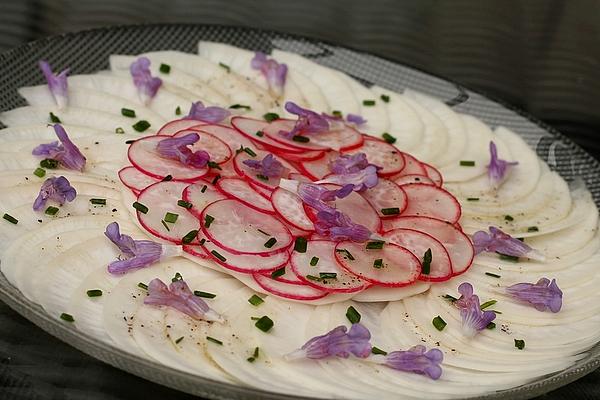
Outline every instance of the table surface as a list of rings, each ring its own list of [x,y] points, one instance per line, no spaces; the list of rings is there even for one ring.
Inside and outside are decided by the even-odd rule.
[[[451,79],[463,85],[524,109],[576,141],[596,157],[600,159],[600,141],[597,136],[600,126],[600,3],[596,0],[580,0],[576,2],[553,0],[495,1],[491,0],[471,1],[465,0],[443,1],[429,0],[400,2],[396,0],[348,1],[323,0],[317,1],[245,0],[169,0],[167,8],[162,0],[127,1],[119,0],[94,1],[86,0],[0,0],[0,52],[44,36],[110,25],[157,22],[204,23],[250,26],[300,34],[371,52]],[[117,400],[134,398],[187,400],[193,397],[162,387],[106,365],[53,338],[0,302],[0,399],[74,399]],[[547,400],[600,399],[600,369],[574,383],[541,397]]]

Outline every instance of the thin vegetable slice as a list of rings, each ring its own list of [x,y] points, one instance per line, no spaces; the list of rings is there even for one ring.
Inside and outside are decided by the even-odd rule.
[[[401,216],[424,216],[436,218],[454,223],[459,221],[461,214],[461,208],[459,203],[454,196],[445,190],[438,187],[426,184],[410,184],[401,186],[408,197],[408,205]]]
[[[254,209],[272,214],[275,213],[273,206],[270,201],[266,199],[263,195],[258,193],[246,180],[239,178],[223,178],[218,180],[216,184],[217,189],[224,195],[229,198],[235,199]]]
[[[264,135],[268,138],[286,147],[290,147],[297,150],[306,151],[320,151],[327,150],[331,147],[321,145],[316,143],[317,136],[322,134],[310,135],[305,135],[288,139],[285,137],[279,134],[281,131],[288,132],[292,130],[296,121],[287,119],[278,119],[267,125],[263,130]]]
[[[241,152],[236,155],[234,159],[234,167],[237,173],[249,182],[253,184],[269,190],[272,190],[279,185],[280,179],[281,177],[272,177],[262,176],[260,172],[244,164],[244,160],[261,160],[270,153],[256,149],[255,154],[257,155],[253,157],[245,152]],[[282,178],[287,178],[290,172],[297,172],[295,168],[280,157],[276,156],[274,157],[287,168],[288,172]]]
[[[314,231],[314,225],[305,212],[302,201],[297,195],[281,188],[277,188],[272,192],[271,199],[273,207],[279,216],[285,220],[289,224],[300,230],[307,231]]]
[[[284,298],[296,300],[316,300],[324,297],[328,295],[328,292],[307,285],[302,283],[290,283],[276,280],[261,274],[254,274],[253,277],[260,287],[271,294]]]
[[[226,143],[217,137],[207,132],[201,131],[194,129],[180,131],[173,136],[176,137],[184,136],[191,133],[196,133],[200,138],[198,141],[189,147],[193,152],[201,150],[206,151],[210,156],[210,161],[220,164],[227,162],[232,156],[232,151]]]
[[[266,136],[263,131],[269,124],[267,121],[243,117],[232,117],[231,122],[232,126],[239,132],[255,143],[257,143],[274,152],[284,151],[290,153],[301,153],[305,150],[300,150],[277,142]]]
[[[432,179],[425,175],[413,174],[403,175],[394,179],[394,182],[400,186],[408,184],[417,183],[427,184],[437,186],[435,182]]]
[[[378,184],[374,187],[362,193],[363,197],[366,198],[378,214],[380,218],[393,218],[398,215],[387,215],[382,212],[383,209],[398,208],[400,213],[405,210],[408,205],[407,196],[403,189],[394,182],[384,179],[379,179]]]
[[[202,211],[207,205],[216,201],[225,199],[226,197],[213,185],[209,182],[205,181],[200,181],[186,187],[182,193],[182,199],[192,205],[189,211],[198,218],[200,218]]]
[[[439,170],[438,170],[434,167],[426,163],[422,163],[422,165],[425,169],[427,173],[427,175],[431,180],[435,182],[436,186],[441,187],[443,184],[443,177]]]
[[[327,152],[324,156],[316,160],[306,161],[298,163],[298,167],[301,172],[313,180],[318,180],[331,173],[329,165],[332,160],[338,157],[339,154],[336,152]]]
[[[143,173],[136,168],[132,166],[128,166],[119,170],[118,174],[119,178],[124,185],[133,190],[139,192],[149,186],[160,181],[157,179],[149,176]]]
[[[236,130],[230,127],[222,125],[216,124],[207,124],[195,128],[195,130],[209,133],[215,136],[222,141],[228,145],[232,152],[234,152],[242,147],[247,148],[254,148],[254,143],[247,138]]]
[[[365,153],[369,162],[382,168],[378,172],[380,176],[391,176],[399,173],[405,166],[405,161],[402,152],[392,145],[382,140],[368,136],[365,137],[363,145],[357,148],[342,152],[348,154]]]
[[[238,254],[234,254],[218,246],[214,243],[208,240],[199,246],[208,258],[225,268],[233,271],[245,273],[269,273],[281,268],[287,264],[289,259],[289,252],[281,252],[269,256],[251,255],[246,254],[242,255]]]
[[[197,127],[205,124],[200,121],[189,119],[180,119],[178,120],[170,121],[164,125],[158,130],[156,134],[159,135],[171,136],[175,134],[180,131],[192,128],[193,127]]]

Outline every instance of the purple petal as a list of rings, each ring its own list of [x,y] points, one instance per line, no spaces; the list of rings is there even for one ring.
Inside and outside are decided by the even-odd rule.
[[[484,231],[479,231],[474,233],[472,239],[476,255],[482,252],[493,252],[516,257],[525,257],[543,260],[543,256],[522,241],[514,238],[495,227],[489,227],[489,233]]]
[[[327,210],[319,211],[316,216],[315,227],[317,233],[322,236],[329,236],[333,241],[350,240],[358,242],[363,242],[371,238],[372,233],[369,229],[362,225],[354,223],[348,216],[334,209],[329,211]]]
[[[86,159],[74,143],[71,141],[63,127],[59,124],[54,124],[53,128],[60,142],[55,141],[47,144],[40,144],[32,150],[32,155],[40,156],[58,161],[64,168],[74,170],[83,171],[86,163]]]
[[[332,357],[348,358],[351,354],[359,358],[365,358],[370,355],[372,347],[370,343],[371,334],[367,328],[362,325],[357,323],[352,325],[349,332],[345,326],[339,326],[323,335],[312,338],[297,351],[288,356],[288,358],[306,357],[312,359],[320,359]]]
[[[477,298],[473,299],[474,292],[473,287],[469,282],[464,282],[458,287],[458,291],[462,296],[453,304],[459,308],[468,308],[469,304],[474,300],[478,302]]]
[[[68,68],[62,71],[57,75],[54,74],[49,63],[44,60],[39,61],[39,66],[42,71],[47,83],[49,90],[58,106],[59,110],[63,108],[68,104],[68,88],[67,75],[69,72]]]
[[[364,169],[358,172],[342,174],[337,174],[331,175],[315,183],[331,183],[341,185],[353,185],[354,191],[361,192],[376,186],[378,183],[377,167],[373,165],[369,165]]]
[[[44,208],[48,200],[52,200],[62,206],[66,202],[72,202],[76,197],[76,191],[70,184],[67,178],[63,176],[53,177],[46,179],[42,185],[39,193],[33,204],[33,208],[35,211],[39,211]]]
[[[196,143],[201,137],[196,133],[192,132],[192,133],[177,137],[170,137],[160,141],[157,146],[157,151],[160,156],[178,161],[185,165],[195,168],[201,169],[205,167],[210,160],[210,156],[206,151],[200,150],[193,152],[187,147]]]
[[[201,101],[197,101],[192,104],[189,112],[185,119],[189,119],[212,123],[216,124],[222,122],[230,116],[230,112],[224,108],[218,107],[213,106],[205,107]]]
[[[242,162],[249,167],[256,170],[261,175],[272,178],[276,178],[284,176],[288,170],[288,169],[284,167],[282,163],[269,153],[261,161],[249,159]]]
[[[329,190],[325,186],[309,183],[299,183],[297,192],[302,201],[318,211],[330,211],[335,209],[323,202],[332,201],[338,198],[343,198],[349,195],[354,188],[353,185],[346,185],[339,189]]]
[[[279,134],[285,137],[292,137],[296,135],[309,134],[316,134],[326,132],[329,130],[330,126],[328,120],[320,114],[310,110],[305,109],[290,101],[285,103],[285,109],[292,114],[297,115],[298,118],[293,128],[290,132],[280,131]]]
[[[260,70],[263,75],[266,79],[271,90],[275,92],[277,95],[281,95],[285,85],[288,69],[286,64],[280,64],[273,59],[268,59],[265,53],[260,52],[256,52],[254,57],[251,61],[251,66],[253,69]]]
[[[489,147],[490,153],[490,164],[487,166],[488,170],[488,176],[493,185],[493,186],[497,187],[505,178],[508,171],[508,167],[518,165],[518,162],[508,162],[504,160],[498,158],[497,148],[494,142],[490,141]]]
[[[354,124],[358,126],[365,124],[367,121],[362,116],[350,113],[346,116],[346,120],[349,122]]]
[[[157,77],[152,77],[149,67],[151,63],[149,59],[145,57],[140,57],[130,65],[130,72],[133,79],[134,83],[137,88],[140,98],[144,104],[148,104],[150,100],[154,97],[162,84],[162,80]]]
[[[425,375],[434,380],[438,380],[443,372],[440,365],[443,360],[443,353],[438,349],[432,349],[428,351],[421,345],[417,345],[406,351],[398,351],[390,352],[385,358],[385,364],[391,368],[402,371]]]
[[[58,140],[53,142],[39,145],[32,150],[32,155],[38,156],[42,156],[46,158],[54,159],[59,154],[64,151],[64,147],[60,143]]]
[[[453,304],[460,309],[463,330],[467,336],[472,337],[479,332],[487,327],[489,323],[493,321],[496,317],[496,313],[489,311],[482,311],[478,296],[474,295],[473,286],[467,282],[463,282],[458,288],[459,293],[461,293],[461,297]]]
[[[133,240],[130,235],[121,234],[118,223],[114,222],[106,226],[105,235],[121,250],[123,259],[120,259],[109,264],[108,271],[113,274],[124,274],[131,270],[148,266],[158,262],[163,254],[163,245],[147,240]]]
[[[348,155],[344,154],[340,155],[335,159],[330,162],[329,166],[330,170],[335,174],[344,174],[360,172],[361,171],[370,165],[367,159],[366,154],[361,152],[361,153],[352,154]]]
[[[507,293],[516,299],[531,305],[540,311],[544,311],[549,310],[554,313],[559,312],[562,307],[562,292],[559,288],[555,279],[550,280],[546,278],[541,278],[536,284],[528,283],[519,283],[506,288]]]

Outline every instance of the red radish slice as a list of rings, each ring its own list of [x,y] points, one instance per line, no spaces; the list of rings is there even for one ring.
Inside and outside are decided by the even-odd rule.
[[[405,228],[417,230],[424,232],[432,236],[442,243],[448,252],[451,262],[453,271],[455,275],[462,273],[468,269],[472,263],[474,255],[474,250],[470,239],[464,233],[448,222],[428,217],[401,217],[393,220],[386,220],[386,229]]]
[[[436,186],[441,187],[443,184],[443,177],[439,170],[438,170],[434,167],[426,163],[422,163],[422,164],[426,171],[427,175],[431,180],[435,182]]]
[[[331,173],[329,166],[331,161],[339,156],[339,153],[335,152],[327,152],[323,157],[317,160],[311,161],[300,162],[298,165],[301,172],[305,175],[314,180],[318,180]]]
[[[286,251],[293,242],[293,237],[287,227],[275,217],[255,210],[235,200],[227,199],[209,204],[203,211],[200,218],[204,235],[216,245],[234,254],[246,254],[271,255]],[[207,228],[207,216],[213,219]],[[273,239],[277,241],[268,246],[267,243]]]
[[[144,174],[134,167],[132,166],[128,166],[121,169],[118,173],[120,179],[123,184],[129,188],[133,190],[138,192],[155,183],[159,182],[159,180]]]
[[[395,208],[399,208],[400,212],[404,211],[408,204],[407,196],[403,189],[393,182],[385,179],[379,179],[378,184],[374,187],[367,190],[360,194],[367,199],[379,216],[381,218],[393,218],[398,215],[384,215],[381,210],[384,209]]]
[[[317,160],[323,157],[327,153],[322,151],[306,151],[302,153],[289,153],[280,151],[276,153],[287,161],[293,162],[297,162],[312,161]]]
[[[436,186],[436,183],[427,176],[423,175],[413,174],[407,175],[401,175],[400,177],[394,178],[394,182],[398,185],[402,186],[403,185],[415,183],[427,184]]]
[[[290,173],[289,178],[291,180],[295,180],[299,182],[309,183],[313,182],[310,178],[300,173]]]
[[[222,125],[216,124],[208,124],[195,128],[196,130],[209,133],[215,136],[228,145],[232,152],[234,152],[240,148],[240,146],[253,148],[254,144],[247,138],[236,130],[230,127]]]
[[[288,263],[282,267],[284,271],[283,275],[280,275],[273,278],[272,273],[262,273],[267,277],[275,280],[280,282],[298,284],[304,284],[304,282],[299,279],[293,272],[290,264],[288,259]]]
[[[443,281],[449,279],[453,274],[450,258],[446,249],[442,243],[429,234],[415,230],[403,228],[399,228],[385,233],[384,238],[407,249],[420,260],[423,260],[425,254],[429,248],[432,254],[432,259],[429,274],[421,273],[419,280],[426,281]]]
[[[232,152],[227,144],[212,134],[193,129],[191,130],[183,130],[174,135],[174,137],[180,137],[192,133],[196,133],[200,138],[196,143],[188,147],[194,152],[200,150],[206,151],[210,156],[210,160],[219,164],[224,163],[232,157]]]
[[[210,258],[202,249],[199,245],[183,245],[182,247],[183,251],[189,254],[204,260],[211,260],[211,256]]]
[[[398,245],[390,243],[386,243],[382,249],[376,249],[372,250],[366,249],[366,244],[347,241],[337,243],[335,250],[335,255],[336,259],[344,269],[366,281],[385,286],[396,287],[405,286],[416,281],[421,273],[421,262],[407,249]],[[380,259],[383,267],[376,267],[378,263]]]
[[[192,206],[189,210],[192,214],[198,218],[200,218],[202,211],[207,205],[216,201],[226,199],[226,197],[210,183],[205,181],[200,181],[185,188],[182,194],[182,198],[183,200],[192,204]]]
[[[300,283],[289,283],[276,280],[264,275],[258,274],[254,274],[253,277],[258,284],[262,288],[266,291],[274,295],[284,298],[296,300],[314,300],[322,298],[326,296],[328,292]]]
[[[325,240],[309,241],[307,244],[307,250],[305,253],[293,252],[290,261],[292,269],[298,278],[307,284],[314,287],[331,292],[336,292],[351,293],[361,291],[371,285],[356,276],[347,272],[339,264],[336,260],[334,253],[336,242]],[[322,273],[334,274],[334,278],[320,277]],[[311,261],[314,257],[318,258],[316,265],[311,265]]]
[[[158,135],[171,136],[182,130],[189,129],[193,127],[197,127],[206,124],[201,121],[189,119],[180,119],[172,121],[167,123],[160,128],[156,134]]]
[[[217,181],[216,186],[219,191],[227,197],[235,199],[252,208],[265,212],[273,214],[275,211],[271,202],[262,195],[258,193],[250,186],[248,182],[240,178],[222,178]]]
[[[142,213],[137,210],[137,217],[143,227],[154,236],[167,240],[176,244],[181,244],[183,237],[191,231],[199,229],[199,221],[183,207],[176,204],[182,197],[182,193],[188,184],[182,182],[170,181],[159,182],[148,187],[142,191],[138,197],[137,202],[147,207],[147,213]],[[173,213],[178,215],[177,219],[175,223],[163,222],[167,212]]]
[[[427,172],[425,168],[423,163],[422,163],[413,156],[407,153],[402,153],[403,157],[405,160],[405,167],[401,170],[399,174],[393,176],[390,179],[394,180],[399,177],[406,175],[415,175],[413,174],[427,176]]]
[[[251,182],[249,182],[249,185],[258,193],[267,199],[271,200],[270,199],[272,192],[272,190],[264,188]]]
[[[267,273],[281,268],[287,264],[289,259],[289,252],[281,252],[270,256],[250,255],[245,255],[233,254],[209,241],[206,241],[200,246],[207,256],[213,261],[225,268],[231,270],[244,273]]]
[[[314,226],[312,222],[308,217],[304,209],[302,201],[297,195],[281,188],[276,188],[271,195],[271,200],[273,207],[279,216],[280,216],[289,224],[298,229],[305,231],[314,231]]]
[[[217,175],[221,177],[228,178],[235,177],[235,178],[239,177],[239,176],[234,167],[233,158],[222,164],[218,164],[221,169],[211,169],[210,174],[204,177],[205,180],[212,180]]]
[[[336,126],[332,126],[331,130],[325,133],[315,135],[313,141],[317,144],[338,151],[343,151],[357,148],[363,145],[365,138],[359,131],[345,124],[340,124]]]
[[[157,152],[156,147],[161,140],[170,138],[170,136],[160,136],[156,135],[142,138],[137,140],[131,144],[128,150],[128,157],[133,166],[145,174],[158,179],[162,179],[170,174],[174,180],[188,181],[188,182],[197,180],[208,173],[209,168],[203,168],[199,169],[190,167],[177,160],[169,159],[161,157]]]
[[[238,116],[231,119],[232,126],[239,132],[249,139],[275,152],[281,151],[291,153],[301,153],[305,150],[299,150],[274,141],[263,133],[263,131],[270,123],[265,121],[251,118],[241,117]],[[260,132],[260,136],[256,134]]]
[[[259,150],[255,150],[256,157],[251,156],[245,152],[241,152],[236,155],[234,159],[234,167],[238,174],[253,184],[267,189],[272,190],[279,185],[280,178],[270,177],[266,179],[259,179],[260,172],[244,164],[244,160],[256,160],[260,161],[270,153]],[[297,172],[294,167],[280,157],[276,156],[274,157],[289,170],[283,177],[287,178],[290,172]]]
[[[307,142],[300,142],[285,138],[285,137],[279,134],[280,131],[284,131],[288,132],[292,130],[296,121],[287,119],[279,119],[272,122],[263,129],[263,133],[270,139],[285,146],[304,151],[311,151],[318,150],[316,151],[328,150],[330,147],[320,145],[313,142],[319,134],[303,136],[310,140]]]
[[[440,219],[455,223],[460,219],[461,213],[461,208],[459,203],[453,195],[441,188],[426,184],[409,184],[402,187],[408,197],[408,205],[401,216],[426,216]]]
[[[405,166],[405,161],[402,152],[392,145],[382,140],[371,137],[366,137],[362,146],[351,150],[343,152],[347,154],[365,153],[368,161],[382,168],[378,173],[381,176],[391,176],[400,172]]]

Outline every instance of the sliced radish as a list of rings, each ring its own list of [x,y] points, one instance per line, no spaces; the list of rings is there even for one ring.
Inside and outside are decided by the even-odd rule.
[[[300,173],[290,173],[289,178],[289,179],[298,181],[299,182],[309,183],[313,182],[310,178]]]
[[[319,151],[328,150],[330,147],[319,145],[314,142],[320,134],[310,135],[303,136],[309,140],[308,142],[299,142],[292,139],[288,139],[278,133],[284,131],[288,132],[292,130],[296,121],[287,119],[279,119],[270,123],[263,129],[263,133],[271,140],[284,146],[304,151]]]
[[[204,235],[218,246],[234,254],[249,254],[270,255],[286,251],[292,243],[293,237],[285,225],[273,216],[248,207],[236,200],[226,199],[209,204],[202,212],[200,219]],[[207,217],[213,221],[207,225]],[[276,241],[269,244],[272,239]]]
[[[434,167],[426,163],[422,163],[422,164],[426,171],[428,177],[433,181],[434,181],[437,186],[440,187],[443,185],[443,177],[439,170],[438,170]]]
[[[160,181],[145,174],[144,174],[133,166],[128,166],[121,169],[118,173],[119,178],[124,185],[133,190],[138,192],[155,183]]]
[[[448,221],[454,223],[460,219],[461,213],[461,208],[459,203],[453,195],[441,188],[427,184],[409,184],[401,186],[408,197],[408,205],[401,216],[426,216]]]
[[[234,159],[234,167],[238,174],[253,184],[267,189],[272,190],[278,186],[281,179],[272,177],[268,178],[267,177],[259,178],[260,172],[244,164],[244,161],[252,159],[257,160],[261,160],[270,153],[268,152],[259,150],[255,150],[256,157],[253,157],[245,152],[241,152],[236,155]],[[282,178],[287,178],[291,172],[297,172],[294,167],[281,158],[276,156],[276,159],[280,162],[289,170]]]
[[[394,182],[398,185],[402,186],[403,185],[415,183],[427,184],[436,186],[436,183],[431,179],[428,176],[416,174],[410,174],[408,175],[403,175],[399,177],[394,177]]]
[[[328,292],[300,283],[290,283],[276,280],[261,274],[254,274],[253,277],[258,284],[262,288],[266,291],[274,295],[284,298],[296,300],[314,300],[322,298],[326,296]]]
[[[274,190],[271,196],[271,200],[273,207],[279,216],[280,216],[289,224],[298,229],[305,231],[314,231],[314,225],[305,212],[302,201],[297,195],[279,187]]]
[[[264,188],[264,187],[257,185],[251,182],[249,182],[249,185],[258,193],[267,199],[271,200],[270,199],[272,192],[272,190]],[[238,177],[240,176],[238,175],[237,175]]]
[[[192,207],[188,210],[198,218],[200,218],[202,211],[207,205],[216,201],[225,199],[226,197],[210,183],[205,181],[200,181],[185,188],[182,194],[182,198],[183,200],[192,204]]]
[[[196,217],[189,213],[187,209],[182,207],[177,204],[178,200],[182,199],[182,192],[189,185],[183,182],[168,181],[164,182],[159,182],[148,187],[142,191],[138,197],[137,202],[148,208],[145,214],[138,210],[137,215],[138,219],[143,227],[154,236],[164,239],[177,244],[181,244],[183,237],[193,230],[198,230],[200,226],[199,222]],[[164,219],[167,212],[179,215],[174,223],[165,222]]]
[[[414,175],[412,174],[428,176],[424,164],[417,159],[413,156],[407,153],[402,153],[403,157],[405,161],[405,167],[397,174],[390,178],[390,179],[394,180],[399,177],[406,175]]]
[[[287,264],[289,259],[289,252],[281,252],[270,256],[250,255],[246,254],[242,255],[238,254],[234,254],[216,245],[210,241],[205,241],[200,247],[207,257],[223,267],[235,271],[245,273],[264,273],[273,271],[281,268]]]
[[[470,239],[460,230],[455,226],[445,221],[433,218],[425,217],[401,217],[399,218],[385,221],[386,230],[391,230],[397,228],[405,228],[417,230],[424,232],[432,236],[442,243],[448,252],[451,262],[453,271],[455,275],[459,274],[467,270],[472,263],[474,255],[474,250]]]
[[[266,199],[263,195],[254,190],[246,180],[239,178],[222,178],[217,181],[216,186],[219,191],[227,197],[235,199],[252,208],[269,213],[276,213],[270,201]]]
[[[322,151],[306,151],[302,153],[289,153],[280,151],[280,152],[276,153],[286,160],[292,162],[297,162],[312,161],[317,160],[325,156],[326,152]]]
[[[307,176],[313,180],[318,180],[331,173],[329,165],[331,161],[339,156],[339,153],[335,152],[327,152],[323,157],[316,160],[310,161],[306,161],[298,163],[299,168],[302,173]]]
[[[282,267],[284,271],[283,275],[276,274],[278,275],[273,277],[272,273],[264,273],[262,274],[268,277],[268,278],[273,279],[280,282],[296,284],[304,284],[304,282],[300,280],[292,270],[289,260],[286,265]]]
[[[342,152],[348,154],[365,153],[368,161],[382,168],[378,173],[381,176],[391,176],[400,172],[405,166],[405,161],[402,152],[392,145],[382,140],[370,136],[365,138],[362,146]]]
[[[189,119],[181,119],[177,120],[171,121],[161,127],[156,134],[159,135],[171,136],[182,130],[189,129],[193,127],[197,127],[204,124],[203,122],[195,120]]]
[[[210,155],[210,160],[219,164],[224,163],[232,157],[232,152],[227,144],[212,134],[194,129],[183,130],[175,134],[174,137],[180,137],[192,133],[196,133],[200,138],[197,142],[187,148],[193,151],[204,150]]]
[[[128,157],[133,166],[145,174],[158,179],[162,179],[169,175],[175,180],[187,181],[189,182],[197,180],[208,173],[209,168],[192,168],[176,160],[161,157],[157,152],[156,147],[161,140],[170,138],[170,136],[160,136],[156,135],[142,138],[137,140],[131,144],[128,150]]]
[[[208,256],[199,245],[195,244],[196,245],[183,245],[182,247],[183,251],[189,254],[204,260],[211,260],[211,257]]]
[[[423,281],[443,281],[451,278],[453,273],[449,255],[442,243],[429,234],[415,230],[403,228],[399,228],[385,233],[382,237],[407,249],[419,259],[423,260],[425,254],[430,248],[432,256],[429,273],[427,275],[422,271],[419,279]]]
[[[301,153],[305,150],[300,150],[277,142],[266,136],[263,131],[269,124],[269,122],[252,118],[240,117],[238,116],[231,119],[232,126],[239,132],[252,141],[266,147],[266,148],[275,152],[282,151],[290,153]]]
[[[216,124],[207,124],[194,128],[196,130],[209,133],[215,136],[228,145],[232,152],[234,152],[242,146],[247,147],[253,148],[254,144],[247,138],[236,130],[230,127],[222,125]]]
[[[370,286],[368,283],[343,269],[336,260],[334,253],[336,242],[328,240],[311,241],[307,242],[307,250],[305,253],[293,252],[290,261],[292,269],[298,278],[307,284],[314,287],[331,292],[338,292],[351,293],[360,291]],[[316,265],[311,265],[311,261],[316,261]],[[329,277],[320,274],[333,274]]]
[[[315,135],[313,140],[316,144],[339,151],[351,150],[359,147],[363,145],[366,136],[362,135],[358,130],[344,124],[339,124],[339,126],[335,126],[327,132]]]
[[[403,189],[393,182],[385,179],[379,179],[378,184],[374,187],[367,190],[360,194],[367,199],[379,216],[381,218],[393,218],[398,215],[386,215],[382,213],[382,209],[398,208],[400,213],[405,210],[408,204],[407,200],[407,196]]]
[[[335,250],[335,255],[336,259],[344,269],[366,281],[376,284],[393,287],[405,286],[416,281],[421,273],[421,262],[407,249],[401,246],[391,243],[386,243],[382,249],[366,250],[366,244],[347,241],[337,243]]]

